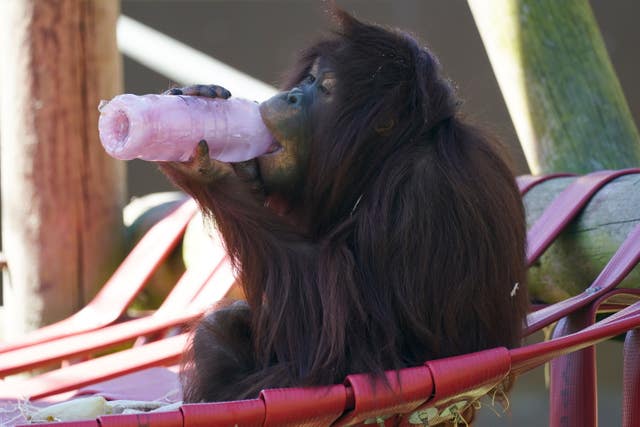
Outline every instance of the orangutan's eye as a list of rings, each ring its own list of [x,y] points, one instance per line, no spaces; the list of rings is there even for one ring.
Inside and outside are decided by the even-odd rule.
[[[328,96],[331,95],[335,87],[336,83],[336,78],[335,78],[333,73],[326,73],[323,79],[322,83],[319,87],[319,89],[323,94]]]

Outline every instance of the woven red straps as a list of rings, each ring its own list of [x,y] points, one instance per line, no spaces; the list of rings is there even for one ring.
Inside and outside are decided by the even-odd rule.
[[[618,285],[640,261],[640,225],[637,225],[632,231],[593,283],[580,294],[565,300],[546,307],[532,313],[527,318],[527,326],[523,335],[528,335],[544,327],[578,309],[585,306]]]
[[[82,310],[63,320],[36,330],[18,341],[0,344],[0,352],[21,348],[58,338],[100,328],[116,321],[128,306],[157,268],[170,253],[180,240],[186,226],[197,210],[194,200],[188,200],[153,226],[137,244],[94,298]]]
[[[562,231],[567,224],[576,216],[589,200],[603,185],[620,176],[633,173],[640,173],[640,169],[627,169],[616,171],[600,171],[579,177],[556,197],[531,228],[528,233],[527,261],[529,265],[536,261]]]
[[[589,288],[579,295],[540,310],[529,315],[525,336],[557,320],[561,319],[553,334],[554,342],[558,342],[564,336],[573,336],[574,332],[582,330],[593,323],[595,310],[579,310],[616,287],[640,260],[640,226],[638,226],[630,234],[604,269]],[[597,399],[595,383],[595,347],[587,347],[582,350],[554,359],[551,364],[550,411],[550,425],[555,427],[560,425],[588,427],[595,424],[597,417]],[[638,172],[637,168],[612,173],[605,171],[579,178],[560,193],[529,232],[528,262],[534,262],[588,201],[597,190],[612,179],[625,174]]]

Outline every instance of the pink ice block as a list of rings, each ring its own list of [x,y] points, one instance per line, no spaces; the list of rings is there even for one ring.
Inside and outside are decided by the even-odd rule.
[[[168,95],[142,95],[122,94],[108,102],[102,101],[99,107],[100,114],[99,127],[100,138],[107,153],[116,158],[123,160],[138,158],[150,161],[185,161],[190,158],[197,143],[203,139],[207,141],[211,158],[226,162],[237,162],[252,159],[268,152],[274,140],[262,121],[257,103],[239,98],[231,98],[227,100],[190,96]]]

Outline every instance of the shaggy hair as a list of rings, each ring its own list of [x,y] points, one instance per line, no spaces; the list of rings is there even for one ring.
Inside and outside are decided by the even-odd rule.
[[[368,372],[378,376],[386,370],[418,365],[428,360],[500,346],[518,347],[528,304],[525,282],[525,222],[522,202],[513,175],[493,141],[461,117],[452,85],[442,76],[437,59],[409,35],[360,22],[344,12],[337,11],[338,29],[303,52],[282,88],[290,89],[303,79],[318,56],[330,61],[337,75],[334,108],[314,117],[306,176],[287,197],[291,209],[283,216],[272,211],[237,177],[229,176],[206,186],[170,172],[171,179],[195,198],[220,231],[248,300],[223,307],[204,317],[196,328],[183,379],[187,402],[232,400],[256,397],[263,388],[341,383],[347,374]],[[520,291],[511,295],[516,282]]]

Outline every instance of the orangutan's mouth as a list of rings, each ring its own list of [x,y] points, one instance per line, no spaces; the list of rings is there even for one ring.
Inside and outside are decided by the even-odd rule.
[[[277,141],[274,136],[272,143],[265,154],[263,154],[264,156],[271,155],[278,153],[283,150],[283,148],[282,143],[281,145],[279,141]]]

